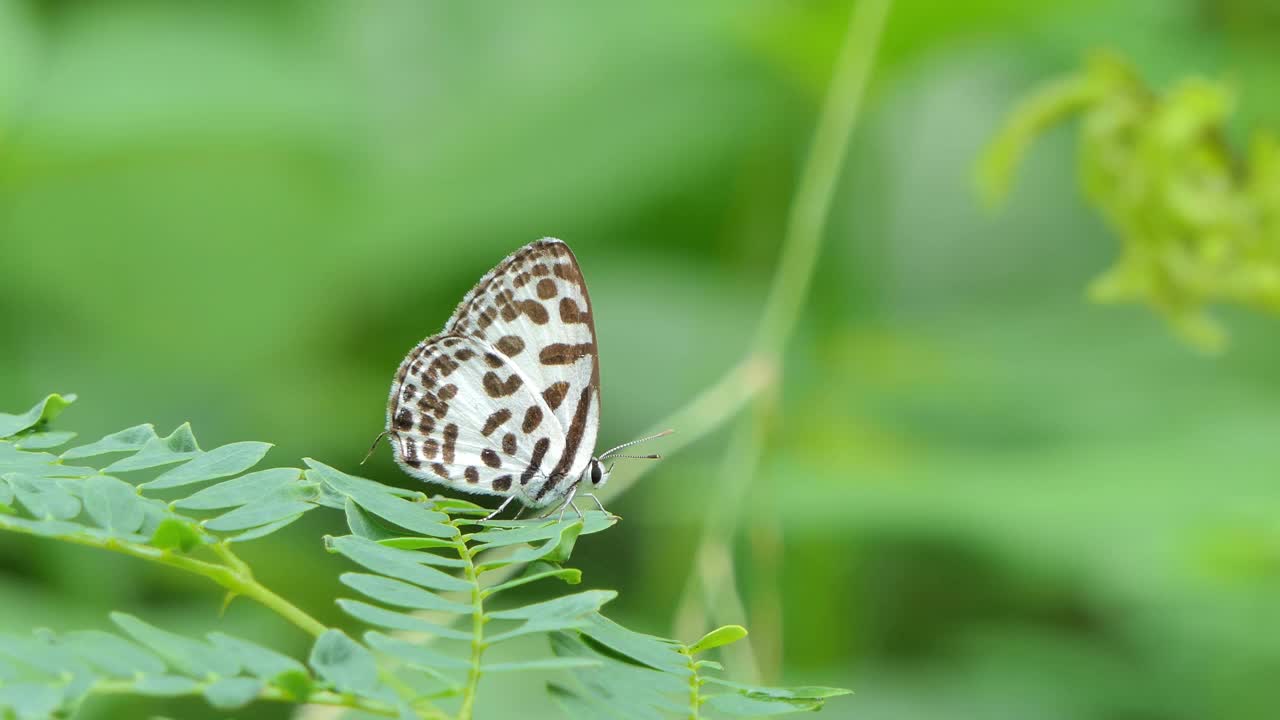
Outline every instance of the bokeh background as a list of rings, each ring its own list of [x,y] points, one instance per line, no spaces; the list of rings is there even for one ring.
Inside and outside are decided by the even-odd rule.
[[[278,443],[267,460],[288,466],[304,454],[352,470],[382,425],[388,383],[404,352],[439,327],[470,284],[511,249],[546,234],[571,243],[591,284],[603,354],[604,443],[630,439],[720,377],[748,348],[779,252],[786,212],[849,10],[848,2],[262,2],[0,2],[0,409],[22,411],[48,392],[77,392],[81,399],[58,423],[87,439],[143,421],[163,431],[190,420],[206,448],[248,438]],[[894,5],[838,193],[809,302],[788,354],[780,398],[732,540],[759,669],[767,681],[853,687],[824,711],[831,718],[1008,718],[1134,720],[1273,717],[1280,700],[1280,530],[1276,486],[1280,346],[1274,321],[1226,312],[1234,341],[1225,356],[1208,358],[1180,343],[1146,309],[1087,305],[1082,290],[1114,257],[1118,243],[1077,191],[1071,130],[1056,131],[1033,153],[1004,214],[983,213],[973,196],[973,162],[1016,98],[1103,46],[1123,53],[1157,86],[1194,73],[1233,81],[1240,94],[1236,131],[1280,126],[1280,14],[1268,0],[1172,0],[942,3],[908,0]],[[243,600],[219,617],[220,596],[207,583],[120,557],[24,538],[0,537],[0,629],[105,627],[111,608],[194,633],[220,626],[302,654],[308,638]],[[620,589],[611,613],[636,629],[668,634],[724,455],[729,426],[670,458],[611,505],[626,520],[578,547],[587,586]],[[317,538],[342,520],[316,513],[245,551],[263,580],[327,622],[345,622],[332,603],[342,562],[325,554]],[[533,677],[482,697],[484,717],[538,717],[554,711]],[[197,701],[99,700],[84,717],[222,717]],[[363,473],[403,483],[384,450]],[[252,707],[237,718],[287,718],[288,707]]]

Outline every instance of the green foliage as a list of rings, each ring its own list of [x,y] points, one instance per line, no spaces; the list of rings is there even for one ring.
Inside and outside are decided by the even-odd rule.
[[[850,693],[843,689],[819,687],[780,689],[732,683],[707,673],[721,668],[715,661],[693,659],[700,652],[737,641],[747,635],[744,629],[735,625],[717,628],[692,645],[636,633],[595,613],[578,634],[557,633],[552,640],[554,652],[563,659],[596,660],[591,665],[575,671],[574,685],[549,684],[549,689],[571,717],[615,717],[640,720],[676,715],[697,718],[708,707],[715,716],[766,716],[820,708],[826,698]]]
[[[234,596],[250,597],[316,637],[305,663],[241,638],[214,632],[201,639],[175,634],[126,613],[111,614],[118,632],[87,631],[0,636],[0,717],[21,720],[71,716],[88,697],[107,694],[199,696],[221,711],[261,701],[334,705],[397,718],[470,718],[483,677],[498,673],[572,671],[575,682],[548,686],[572,716],[626,698],[614,711],[624,717],[698,717],[705,709],[720,715],[768,715],[820,707],[824,698],[847,691],[819,688],[783,690],[731,684],[705,673],[718,665],[693,655],[739,640],[747,633],[738,626],[722,627],[689,646],[628,631],[599,613],[617,594],[603,589],[568,592],[534,603],[507,600],[512,589],[555,578],[570,586],[580,583],[580,572],[564,567],[579,537],[609,529],[618,519],[602,512],[520,521],[482,521],[487,510],[470,503],[384,486],[307,458],[305,468],[254,469],[270,449],[266,443],[240,442],[204,451],[186,424],[162,438],[148,425],[134,427],[55,455],[46,422],[71,400],[53,395],[23,415],[3,415],[9,435],[0,439],[0,529],[111,550],[204,576]],[[359,624],[377,628],[356,636],[342,628],[326,627],[257,581],[232,544],[265,537],[318,507],[344,513],[351,534],[324,538],[324,547],[361,568],[339,578],[362,598],[339,598],[338,605]],[[554,655],[502,662],[487,661],[488,648],[534,634],[549,638]]]
[[[1118,263],[1093,282],[1088,294],[1100,302],[1142,302],[1157,310],[1185,340],[1204,350],[1221,349],[1226,334],[1205,310],[1212,303],[1237,304],[1270,313],[1280,313],[1280,143],[1274,135],[1258,131],[1246,153],[1237,151],[1228,140],[1227,126],[1235,100],[1230,88],[1198,77],[1186,78],[1162,96],[1147,86],[1128,63],[1112,54],[1095,54],[1081,72],[1046,85],[1019,104],[986,151],[979,166],[979,186],[985,199],[994,204],[1006,197],[1015,171],[1033,141],[1061,121],[1081,117],[1079,169],[1083,190],[1123,240]]]

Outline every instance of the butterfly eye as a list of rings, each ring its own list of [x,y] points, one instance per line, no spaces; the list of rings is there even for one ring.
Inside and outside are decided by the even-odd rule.
[[[593,458],[591,465],[591,480],[593,484],[598,484],[601,482],[603,475],[601,464]]]

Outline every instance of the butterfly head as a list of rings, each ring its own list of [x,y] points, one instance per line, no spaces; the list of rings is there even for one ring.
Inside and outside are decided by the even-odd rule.
[[[645,441],[665,436],[673,432],[672,430],[666,430],[661,433],[622,444],[607,451],[596,457],[592,457],[583,473],[582,480],[590,480],[593,487],[603,486],[607,480],[613,468],[613,463],[606,466],[603,461],[609,459],[619,458],[636,459],[660,459],[659,455],[655,454],[647,455],[618,455],[617,451]]]
[[[609,476],[611,468],[607,468],[598,458],[593,457],[589,463],[585,474],[593,487],[599,487],[604,485]]]

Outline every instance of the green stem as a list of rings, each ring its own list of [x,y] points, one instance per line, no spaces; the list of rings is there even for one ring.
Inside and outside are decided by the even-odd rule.
[[[689,720],[699,720],[702,701],[700,694],[702,683],[698,670],[700,664],[694,660],[693,656],[686,647],[682,651],[688,658],[687,666],[690,673],[689,677],[690,709]]]
[[[832,201],[848,150],[848,145],[874,61],[892,0],[862,0],[854,5],[844,40],[822,108],[789,215],[781,257],[756,338],[756,349],[768,353],[780,352],[793,331],[808,293]]]
[[[772,370],[773,384],[781,377],[782,355],[798,321],[812,281],[832,201],[848,150],[848,145],[893,0],[863,0],[854,6],[790,212],[779,263],[757,332],[751,356]],[[727,541],[734,533],[740,504],[755,472],[767,422],[775,404],[764,388],[758,388],[747,402],[752,412],[729,449],[714,497],[719,498],[705,523],[676,619],[682,625],[704,624],[711,597],[698,586],[698,578],[710,560],[715,560],[720,581],[714,586],[733,588],[736,573]],[[733,603],[737,612],[743,612],[740,600]]]
[[[319,637],[327,629],[324,624],[304,612],[297,606],[274,593],[265,585],[257,582],[248,566],[231,551],[227,543],[216,543],[213,550],[231,561],[237,568],[227,569],[227,576],[223,579],[211,578],[217,583],[232,592],[255,600],[268,609],[314,636]]]
[[[467,536],[460,534],[454,544],[459,556],[464,562],[464,578],[471,583],[472,621],[472,634],[470,664],[466,682],[463,689],[463,700],[457,716],[458,720],[471,720],[473,714],[475,697],[482,673],[481,668],[482,657],[486,646],[484,638],[484,626],[486,622],[483,605],[484,595],[479,582],[479,573],[474,562],[474,551],[467,546]],[[450,522],[456,527],[469,520],[462,519]]]
[[[234,594],[251,598],[280,615],[311,635],[318,636],[326,630],[325,626],[300,609],[255,580],[248,568],[224,543],[215,543],[209,547],[227,564],[220,564],[198,559],[182,553],[118,539],[78,534],[54,535],[55,539],[76,544],[108,550],[190,572],[207,578]],[[49,537],[25,526],[11,522],[0,514],[0,529],[34,536]]]

